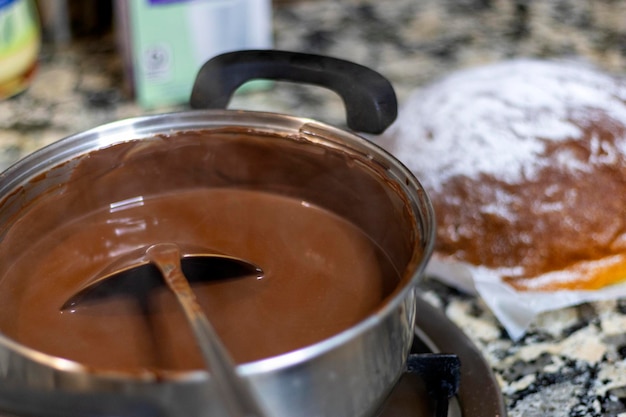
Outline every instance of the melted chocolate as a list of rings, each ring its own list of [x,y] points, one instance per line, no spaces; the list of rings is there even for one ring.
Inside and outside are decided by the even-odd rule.
[[[71,168],[71,178],[52,187],[19,210],[13,221],[5,224],[0,255],[0,330],[11,338],[32,348],[99,368],[181,370],[202,368],[203,364],[191,332],[173,295],[164,286],[144,297],[112,297],[73,312],[59,311],[64,302],[110,263],[138,247],[166,241],[200,245],[256,263],[265,271],[262,278],[251,277],[195,283],[193,288],[205,312],[237,363],[265,358],[310,345],[348,328],[376,310],[401,282],[400,272],[412,261],[414,220],[400,197],[374,173],[341,154],[284,139],[270,139],[240,132],[192,132],[121,144],[89,154],[76,162],[58,167],[59,172]],[[33,182],[64,176],[54,170]]]

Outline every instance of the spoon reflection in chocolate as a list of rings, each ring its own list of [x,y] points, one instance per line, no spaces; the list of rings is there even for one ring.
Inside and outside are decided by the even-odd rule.
[[[242,259],[214,253],[209,254],[200,252],[191,255],[187,246],[185,258],[181,255],[181,247],[174,243],[159,243],[144,248],[140,248],[121,258],[106,269],[104,273],[73,296],[62,306],[62,310],[70,309],[74,312],[83,302],[115,295],[119,290],[126,294],[136,295],[140,299],[144,298],[145,294],[160,283],[165,283],[176,297],[192,330],[199,348],[215,382],[224,406],[230,416],[262,417],[265,415],[246,381],[237,375],[236,366],[198,303],[187,276],[214,279],[216,272],[221,278],[239,276],[262,275],[262,269]],[[181,259],[193,259],[195,263],[188,263],[187,272],[183,267]],[[203,268],[205,274],[197,274]]]
[[[252,277],[260,278],[264,275],[262,269],[256,265],[246,260],[196,246],[197,245],[161,243],[132,250],[121,256],[75,293],[61,307],[61,311],[77,312],[81,306],[91,303],[104,301],[110,297],[131,297],[141,300],[154,289],[163,287],[166,283],[157,265],[148,253],[151,247],[159,247],[172,245],[179,248],[181,268],[186,280],[191,283]]]

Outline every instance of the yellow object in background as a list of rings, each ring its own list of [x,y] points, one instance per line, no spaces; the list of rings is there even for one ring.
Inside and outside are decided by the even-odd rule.
[[[41,45],[39,23],[34,3],[30,0],[0,0],[0,99],[11,97],[27,88],[37,65],[37,57]]]

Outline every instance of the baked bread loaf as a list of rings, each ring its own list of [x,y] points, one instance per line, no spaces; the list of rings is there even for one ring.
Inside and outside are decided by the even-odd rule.
[[[437,219],[436,261],[455,263],[488,270],[520,291],[547,291],[563,289],[597,289],[626,279],[626,85],[624,80],[579,62],[561,62],[530,60],[515,60],[458,72],[413,94],[402,106],[398,119],[381,139],[382,145],[410,168],[424,185],[433,202]]]

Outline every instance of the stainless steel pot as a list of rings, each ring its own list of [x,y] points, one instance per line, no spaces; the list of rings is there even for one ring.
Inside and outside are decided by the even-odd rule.
[[[87,155],[109,146],[130,140],[149,141],[154,135],[185,130],[236,129],[254,133],[278,147],[277,158],[284,152],[307,159],[332,156],[339,173],[337,178],[329,178],[326,165],[310,171],[311,181],[321,182],[313,192],[300,182],[291,184],[288,173],[298,166],[288,163],[266,178],[263,187],[270,191],[281,190],[331,209],[358,225],[386,251],[403,277],[402,283],[377,311],[347,330],[307,347],[274,357],[239,365],[237,372],[249,380],[269,416],[277,417],[310,416],[357,417],[373,415],[403,370],[412,341],[415,313],[415,286],[431,254],[434,238],[434,219],[431,205],[421,185],[403,165],[380,148],[355,134],[307,119],[278,114],[224,110],[199,110],[188,112],[142,117],[112,123],[63,139],[25,158],[7,170],[0,178],[0,238],[18,222],[21,210],[51,192],[60,189]],[[163,379],[142,375],[104,372],[36,351],[0,334],[0,408],[17,412],[34,411],[40,415],[75,415],[87,409],[92,415],[222,416],[209,373],[202,371],[180,373]],[[256,78],[285,79],[317,84],[332,88],[345,98],[349,125],[357,131],[380,132],[395,118],[396,102],[391,86],[377,73],[357,65],[330,58],[274,51],[243,51],[221,56],[211,61],[200,71],[191,102],[196,108],[225,107],[234,90],[245,81]],[[345,210],[359,204],[363,207],[374,206],[378,212],[365,214],[368,210]],[[241,177],[240,182],[253,181],[258,186],[259,179]],[[212,170],[211,166],[198,165],[198,169]],[[362,181],[370,185],[359,189]]]

